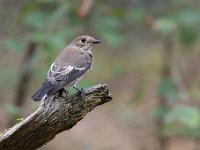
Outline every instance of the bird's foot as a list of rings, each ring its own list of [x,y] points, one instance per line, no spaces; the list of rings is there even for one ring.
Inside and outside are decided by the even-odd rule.
[[[59,95],[62,96],[63,96],[63,92],[65,95],[66,96],[70,95],[69,94],[69,92],[63,88],[59,90]]]
[[[81,97],[81,99],[84,99],[85,95],[83,88],[80,89],[76,87],[73,87],[74,89],[80,93]]]
[[[69,94],[69,93],[66,89],[62,88],[62,89],[66,96],[70,95]]]

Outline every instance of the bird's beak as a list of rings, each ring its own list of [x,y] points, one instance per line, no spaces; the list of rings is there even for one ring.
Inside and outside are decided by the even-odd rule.
[[[92,43],[95,44],[101,43],[101,41],[99,40],[93,40]]]

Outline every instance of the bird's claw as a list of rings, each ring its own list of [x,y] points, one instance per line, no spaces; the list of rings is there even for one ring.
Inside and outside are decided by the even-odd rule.
[[[84,99],[85,95],[83,88],[82,87],[80,91],[81,99]]]
[[[69,92],[63,88],[64,89],[62,89],[66,96],[70,95],[69,94]]]
[[[76,87],[73,87],[74,89],[80,93],[81,99],[84,99],[85,95],[83,88],[80,89]]]
[[[63,88],[59,91],[59,95],[62,96],[64,92],[65,96],[67,96],[69,95],[69,92]]]

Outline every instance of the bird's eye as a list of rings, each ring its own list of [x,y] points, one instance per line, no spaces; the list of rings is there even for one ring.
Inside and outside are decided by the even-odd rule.
[[[85,37],[84,39],[83,37],[81,40],[82,43],[85,43],[86,41]]]

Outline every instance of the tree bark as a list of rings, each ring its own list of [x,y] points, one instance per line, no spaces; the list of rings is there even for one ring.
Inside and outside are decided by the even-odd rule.
[[[6,131],[0,135],[0,150],[33,150],[40,147],[46,143],[52,140],[58,133],[68,130],[74,126],[79,121],[89,112],[97,106],[103,104],[112,100],[112,98],[109,92],[108,88],[106,84],[100,84],[93,87],[84,90],[84,97],[81,97],[80,93],[78,92],[74,94],[67,97],[63,96],[60,97],[58,94],[47,98],[43,101],[38,109],[32,114],[22,121]]]

